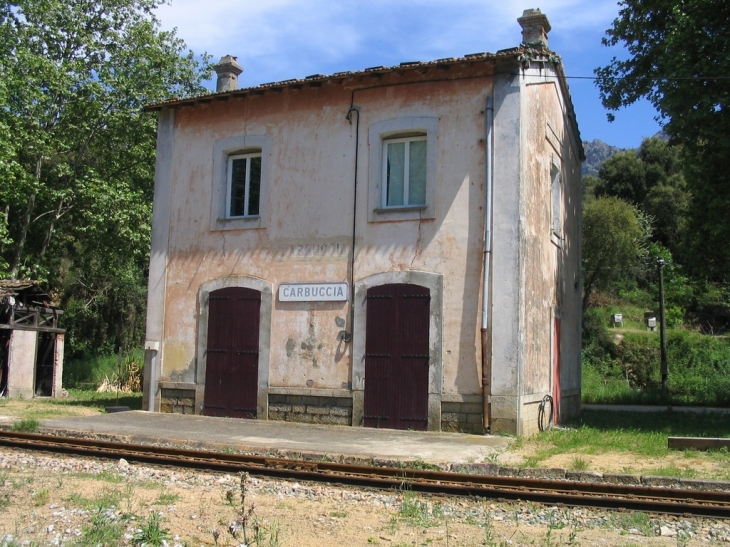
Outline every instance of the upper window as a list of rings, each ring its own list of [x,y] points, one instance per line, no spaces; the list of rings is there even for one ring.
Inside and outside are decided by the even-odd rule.
[[[267,189],[269,177],[269,160],[271,153],[271,136],[246,135],[232,137],[216,142],[214,148],[213,169],[214,181],[212,193],[210,230],[228,230],[266,227],[267,217]]]
[[[226,208],[228,218],[259,216],[261,181],[261,152],[252,153],[229,156],[227,174],[227,204]]]
[[[383,178],[384,186],[382,208],[426,205],[427,156],[427,141],[426,136],[413,137],[384,140]]]
[[[373,123],[369,128],[370,163],[369,170],[369,205],[368,218],[369,222],[428,219],[435,218],[435,191],[438,117],[404,117]]]

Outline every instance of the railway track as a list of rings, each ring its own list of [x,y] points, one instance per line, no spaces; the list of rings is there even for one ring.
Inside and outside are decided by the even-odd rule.
[[[730,518],[730,492],[702,491],[607,484],[491,476],[472,475],[398,468],[358,466],[328,462],[316,462],[249,455],[232,454],[92,440],[13,432],[0,432],[0,446],[96,458],[115,459],[123,458],[131,462],[231,473],[246,472],[253,475],[383,489],[402,488],[405,484],[410,490],[427,493],[486,498],[502,501],[528,501],[551,505],[639,511],[662,514],[718,518]]]

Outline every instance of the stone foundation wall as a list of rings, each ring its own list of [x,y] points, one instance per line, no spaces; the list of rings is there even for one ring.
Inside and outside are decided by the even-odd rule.
[[[183,414],[195,414],[195,389],[171,389],[162,387],[161,390],[160,412]]]
[[[543,417],[539,415],[540,401],[532,402],[522,405],[521,420],[521,436],[528,437],[539,433],[539,418],[542,418],[544,427],[549,426],[549,405],[547,409],[548,415]]]
[[[352,425],[352,398],[273,394],[269,394],[269,408],[268,419],[294,422],[339,425]]]
[[[462,400],[450,401],[445,396],[441,403],[441,430],[448,432],[460,432],[478,434],[483,434],[483,405],[480,395],[472,396],[467,395],[459,398]]]

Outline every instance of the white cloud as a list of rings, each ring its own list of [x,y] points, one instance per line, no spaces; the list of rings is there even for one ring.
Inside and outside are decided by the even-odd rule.
[[[327,0],[221,0],[201,6],[199,0],[173,0],[172,5],[162,5],[157,11],[164,28],[177,27],[179,36],[196,52],[206,51],[217,57],[227,54],[237,55],[242,64],[265,70],[265,74],[293,77],[302,75],[297,67],[306,68],[303,72],[325,72],[335,65],[337,70],[356,70],[364,67],[353,63],[360,59],[368,66],[411,60],[426,60],[481,51],[494,51],[517,45],[520,40],[520,30],[516,20],[523,10],[504,1],[464,0],[400,0],[343,1]],[[550,19],[555,32],[568,33],[597,29],[601,34],[615,15],[617,8],[614,0],[543,0],[539,6]],[[286,76],[281,72],[286,69],[294,71]]]
[[[239,81],[244,87],[319,73],[323,74],[419,60],[424,61],[486,51],[491,52],[519,45],[522,31],[516,21],[525,8],[539,7],[551,22],[550,47],[562,55],[569,75],[590,76],[597,65],[606,63],[620,48],[611,51],[601,46],[600,41],[618,13],[617,0],[542,0],[522,6],[503,0],[224,0],[203,4],[198,0],[172,0],[172,5],[163,5],[156,11],[164,29],[177,27],[179,35],[195,53],[209,52],[215,60],[226,54],[235,55],[246,70]],[[585,138],[593,138],[617,133],[620,123],[607,126],[594,84],[584,80],[572,80],[571,86]],[[656,123],[640,121],[634,116],[621,126],[623,142],[617,136],[609,140],[625,147],[629,141],[639,144],[641,135],[655,132]]]

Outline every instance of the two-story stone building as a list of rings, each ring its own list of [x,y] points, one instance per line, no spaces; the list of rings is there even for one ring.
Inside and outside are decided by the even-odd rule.
[[[574,417],[580,410],[580,164],[583,152],[561,61],[547,46],[548,19],[537,10],[528,10],[519,20],[524,32],[522,45],[501,51],[298,79],[237,89],[237,79],[242,70],[234,57],[224,57],[217,67],[219,90],[214,94],[151,105],[159,120],[145,366],[145,404],[148,410],[388,428],[532,433],[549,418],[552,396],[555,420]]]

